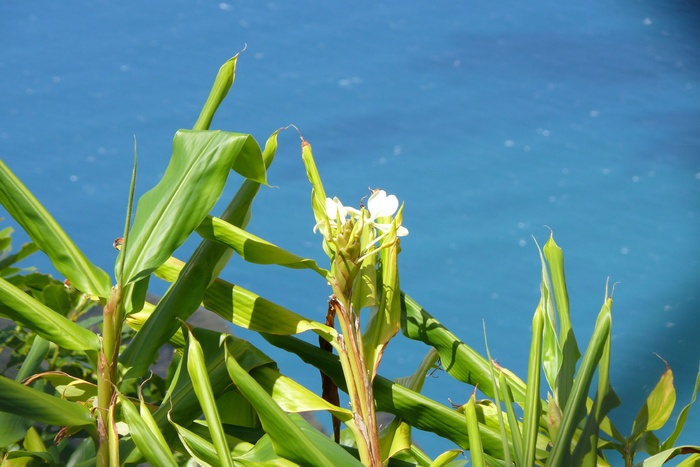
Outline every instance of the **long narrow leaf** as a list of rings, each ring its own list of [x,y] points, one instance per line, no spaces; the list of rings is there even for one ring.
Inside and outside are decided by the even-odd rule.
[[[236,325],[250,330],[272,334],[291,335],[311,330],[328,340],[334,340],[338,333],[332,328],[321,323],[307,319],[248,290],[221,280],[217,280],[206,290],[203,306]]]
[[[541,286],[540,284],[541,296],[540,305],[543,311],[543,315],[545,319],[543,331],[542,344],[542,357],[541,366],[550,388],[556,399],[558,392],[557,378],[561,367],[562,359],[562,352],[557,331],[557,319],[551,283],[544,255],[538,243],[537,246],[541,261]]]
[[[312,186],[311,203],[316,222],[327,221],[327,215],[325,207],[326,195],[320,176],[313,157],[311,145],[301,137],[302,159],[306,169],[307,176]]]
[[[506,431],[506,427],[501,408],[501,400],[500,393],[503,388],[500,388],[496,376],[496,371],[495,364],[491,356],[486,333],[486,328],[485,323],[483,323],[484,335],[484,340],[487,356],[490,363],[492,385],[500,390],[494,391],[495,404],[497,408],[497,415],[499,430],[500,432],[504,450],[504,460],[507,465],[511,465],[512,461],[511,460],[510,449],[508,443],[508,435]],[[517,441],[515,436],[511,436],[514,447]]]
[[[422,395],[378,375],[373,382],[373,390],[378,411],[389,412],[402,418],[413,427],[422,430],[432,432],[452,441],[463,449],[469,449],[469,440],[465,427],[465,422],[462,415]],[[262,335],[267,341],[278,347],[296,354],[307,363],[313,365],[328,375],[341,390],[346,390],[346,385],[338,357],[291,336]],[[482,424],[480,429],[484,451],[498,458],[503,458],[503,449],[499,433]]]
[[[254,447],[247,452],[234,458],[235,463],[248,467],[266,466],[285,467],[295,467],[301,465],[279,456],[274,449],[274,445],[270,436],[266,434],[257,441]],[[330,447],[332,450],[326,457],[333,458],[333,451],[337,451],[339,447],[333,443],[328,443],[328,437],[309,425],[304,419],[296,414],[290,414],[289,418],[299,429],[305,435],[323,452],[328,451]],[[340,463],[333,465],[357,465],[355,460],[348,456],[348,464]],[[344,456],[347,454],[340,454]]]
[[[611,327],[611,314],[612,300],[608,298],[605,302],[598,316],[592,336],[576,376],[570,397],[563,411],[561,425],[553,444],[552,450],[547,461],[547,466],[567,465],[569,461],[571,444],[575,431],[586,412],[586,403],[588,392],[599,362],[609,338]]]
[[[515,413],[511,392],[504,374],[500,371],[499,376],[499,387],[505,404],[512,441],[515,460],[515,465],[520,466],[524,466],[523,457],[523,441],[522,432],[520,428],[520,424]]]
[[[611,337],[609,333],[598,365],[597,376],[598,386],[594,402],[585,425],[580,435],[572,456],[572,460],[575,464],[585,467],[595,467],[599,464],[598,460],[597,449],[599,445],[599,435],[601,427],[608,413],[620,404],[620,399],[614,391],[610,383],[611,351]]]
[[[232,379],[238,388],[255,408],[258,413],[264,429],[271,439],[275,448],[275,452],[282,457],[304,465],[324,467],[331,465],[350,465],[350,458],[345,451],[339,450],[335,451],[335,458],[328,458],[299,429],[289,417],[241,366],[233,356],[228,355],[226,360],[228,369]],[[330,439],[326,438],[328,442],[333,443]],[[356,460],[354,464],[360,464]]]
[[[553,233],[544,245],[543,250],[549,267],[559,323],[559,342],[561,346],[561,366],[556,380],[557,394],[557,401],[560,406],[565,406],[573,384],[573,379],[580,353],[575,337],[571,323],[569,311],[569,300],[565,277],[563,250],[554,242]]]
[[[448,373],[456,379],[479,388],[484,394],[493,397],[494,389],[492,384],[489,363],[485,358],[461,341],[410,297],[402,293],[402,331],[405,336],[415,340],[419,340],[433,347],[439,352],[442,363]],[[525,383],[514,375],[509,373],[508,378],[515,402],[519,404],[523,403],[525,399]]]
[[[171,420],[170,422],[176,430],[181,441],[188,452],[197,462],[200,466],[215,466],[219,465],[219,456],[213,444],[207,440],[181,425]]]
[[[400,248],[396,234],[396,226],[392,223],[389,231],[389,235],[385,241],[390,245],[381,251],[381,280],[382,290],[380,304],[371,316],[363,336],[366,363],[371,379],[375,376],[385,349],[389,341],[399,330],[401,326],[401,302],[398,269],[398,253]]]
[[[251,375],[256,381],[284,411],[297,413],[300,412],[327,411],[342,421],[347,421],[352,420],[353,415],[350,410],[341,408],[331,404],[293,380],[283,375],[275,368],[269,365],[256,368],[250,372]]]
[[[168,259],[177,247],[181,245],[207,215],[221,194],[229,173],[232,167],[244,176],[260,183],[265,183],[265,167],[259,147],[252,136],[218,131],[197,131],[181,130],[176,133],[173,143],[173,155],[162,179],[156,186],[139,199],[131,232],[130,251],[124,261],[124,286],[147,276]]]
[[[220,67],[209,95],[195,124],[193,130],[208,130],[214,115],[219,106],[226,96],[234,81],[237,61],[239,54],[235,55]]]
[[[523,466],[529,466],[534,465],[535,461],[536,447],[538,436],[538,428],[541,411],[541,404],[539,395],[540,387],[540,378],[542,351],[543,329],[545,325],[545,319],[544,312],[541,301],[533,315],[532,330],[532,337],[529,355],[526,401],[524,406],[523,425]]]
[[[29,242],[22,245],[19,251],[11,255],[4,257],[0,262],[0,271],[4,275],[6,275],[5,269],[9,268],[16,263],[28,257],[39,250],[36,244],[32,242]]]
[[[129,374],[137,376],[147,372],[149,362],[153,360],[161,346],[178,330],[177,319],[186,320],[200,305],[206,289],[217,276],[230,256],[231,250],[220,243],[204,240],[199,245],[172,286],[160,301],[155,311],[120,356],[120,362],[127,367],[132,367]],[[245,227],[250,217],[251,205],[262,184],[246,179],[221,216],[223,220],[239,227]],[[262,156],[266,168],[272,163],[277,149],[278,129],[268,139]]]
[[[76,403],[66,401],[22,385],[5,377],[0,376],[0,411],[12,413],[51,425],[78,427],[93,425],[95,421],[87,408]]]
[[[236,251],[246,261],[257,264],[273,264],[295,269],[311,269],[327,279],[329,273],[326,269],[320,268],[314,260],[300,257],[260,238],[219,218],[209,216],[195,229],[204,239],[220,242]]]
[[[58,224],[33,195],[0,159],[0,202],[8,212],[21,226],[39,248],[46,253],[55,268],[69,280],[74,287],[87,294],[104,298],[109,295],[111,286],[109,276],[102,270],[89,261]]]
[[[194,390],[194,385],[188,371],[179,371],[179,376],[174,382],[162,404],[152,416],[167,441],[175,439],[177,435],[169,419],[183,426],[189,426],[191,422],[202,415],[202,408]],[[222,337],[221,333],[195,327],[191,331],[201,346],[204,354],[206,371],[215,398],[219,399],[227,391],[232,390],[231,380],[226,367],[224,350],[219,344]],[[273,363],[268,357],[244,340],[238,338],[235,352],[247,372],[258,366],[269,365]],[[120,447],[124,458],[134,450],[133,440],[125,439]],[[187,347],[184,362],[188,360]]]
[[[139,411],[130,400],[119,393],[118,394],[125,420],[129,426],[130,433],[141,453],[150,464],[161,466],[176,466],[177,464],[160,430],[155,423],[148,409],[144,409],[144,403],[141,399],[141,410]]]
[[[44,338],[62,347],[72,350],[100,350],[100,343],[98,337],[93,333],[64,317],[22,291],[4,279],[0,278],[0,311],[13,320],[24,325]]]
[[[24,435],[31,424],[31,419],[6,412],[0,412],[0,446],[7,446],[21,439]],[[40,336],[36,336],[28,354],[21,367],[14,381],[20,382],[38,371],[49,350],[50,343]]]
[[[389,425],[381,429],[379,434],[382,459],[383,462],[397,453],[397,452],[411,449],[411,426],[403,421],[400,417],[395,417]],[[429,372],[435,369],[439,356],[436,350],[431,348],[423,359],[421,363],[413,374],[405,377],[396,378],[394,382],[403,386],[413,391],[420,393]]]
[[[681,454],[693,454],[687,459],[687,463],[684,461],[678,464],[679,467],[696,467],[698,462],[700,462],[700,446],[684,445],[671,448],[652,456],[637,464],[633,467],[660,467],[670,459]]]
[[[207,370],[203,351],[199,343],[190,331],[188,334],[188,346],[187,369],[193,384],[194,391],[199,401],[210,432],[211,437],[222,466],[229,467],[233,467],[230,452],[217,408],[214,392],[211,386]]]
[[[465,407],[465,414],[467,429],[470,440],[470,455],[472,464],[476,467],[485,467],[484,453],[481,441],[479,426],[475,406],[476,402],[474,393],[473,392]]]

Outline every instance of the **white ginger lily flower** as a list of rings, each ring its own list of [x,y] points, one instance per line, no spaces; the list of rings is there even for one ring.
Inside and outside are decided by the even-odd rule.
[[[363,220],[368,224],[386,234],[391,228],[391,223],[379,223],[375,220],[379,218],[391,217],[397,212],[399,204],[396,195],[387,195],[384,190],[377,190],[372,193],[367,203],[367,209],[370,217]],[[338,198],[326,198],[325,203],[325,208],[328,219],[329,227],[333,229],[339,227],[338,220],[341,226],[347,221],[349,216],[352,219],[359,219],[362,215],[361,211],[348,206],[344,206]],[[402,226],[397,226],[396,235],[400,237],[408,235],[408,229]],[[315,232],[321,228],[325,221],[321,221],[315,225],[313,231]]]
[[[367,221],[379,230],[383,232],[388,232],[392,224],[378,223],[374,221],[378,218],[389,217],[394,215],[398,209],[399,205],[397,197],[394,195],[387,195],[384,190],[375,190],[368,200],[367,204],[370,215],[370,219]],[[408,229],[402,226],[397,226],[396,235],[400,237],[408,235]]]
[[[326,198],[325,203],[326,214],[328,217],[328,221],[331,228],[336,228],[338,225],[338,220],[340,220],[341,225],[345,223],[348,217],[348,215],[352,217],[359,217],[360,211],[351,207],[344,206],[337,197],[332,198]],[[321,221],[314,226],[314,233],[325,223]]]

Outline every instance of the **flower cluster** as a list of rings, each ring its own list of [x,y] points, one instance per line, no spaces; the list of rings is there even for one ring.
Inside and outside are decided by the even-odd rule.
[[[387,233],[391,227],[391,223],[376,222],[378,220],[393,216],[397,212],[399,205],[396,195],[387,195],[384,190],[374,190],[367,202],[367,209],[360,210],[343,205],[337,197],[333,198],[326,198],[326,213],[330,227],[335,229],[344,224],[349,220],[358,220],[362,219],[363,223],[377,229],[383,233]],[[396,235],[400,237],[408,235],[408,229],[398,224],[396,230]],[[314,227],[314,233],[322,227],[325,221],[320,221]]]

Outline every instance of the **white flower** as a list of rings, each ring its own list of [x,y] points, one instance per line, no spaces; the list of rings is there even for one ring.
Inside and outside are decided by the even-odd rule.
[[[398,211],[399,203],[395,195],[387,195],[384,190],[375,190],[370,197],[367,203],[367,211],[361,211],[348,206],[344,206],[337,197],[325,199],[325,209],[328,220],[329,227],[333,229],[343,225],[349,219],[358,219],[363,215],[362,212],[369,212],[369,218],[364,218],[364,223],[374,227],[383,233],[387,233],[391,227],[391,223],[379,223],[375,221],[380,218],[391,217]],[[402,226],[398,226],[396,232],[399,237],[408,235],[408,230]],[[315,232],[323,226],[326,221],[320,221],[314,227],[313,231]]]
[[[344,224],[347,220],[348,216],[355,217],[359,217],[360,213],[357,209],[350,207],[344,206],[337,197],[332,198],[326,198],[325,202],[326,216],[327,214],[329,224],[332,229],[338,226],[338,220],[340,220],[340,225]],[[314,233],[325,223],[322,221],[316,224],[313,229]]]
[[[393,195],[388,196],[384,190],[375,190],[370,197],[367,203],[370,216],[369,222],[382,232],[387,232],[390,228],[391,224],[377,223],[375,219],[393,216],[396,212],[399,205],[397,197]],[[408,235],[408,230],[402,226],[398,226],[396,232],[399,237]]]

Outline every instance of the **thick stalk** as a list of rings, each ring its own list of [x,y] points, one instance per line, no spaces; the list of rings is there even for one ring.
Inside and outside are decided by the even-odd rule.
[[[364,444],[359,450],[362,462],[368,466],[381,466],[381,458],[374,403],[373,391],[365,360],[364,353],[359,326],[359,318],[350,310],[347,300],[341,295],[334,295],[331,299],[330,305],[334,307],[341,329],[340,357],[345,375],[356,426],[361,438],[357,440],[359,445]],[[334,291],[338,287],[334,286]]]
[[[103,310],[103,325],[102,348],[99,355],[98,366],[98,427],[99,443],[97,461],[98,466],[106,466],[111,465],[110,459],[115,453],[110,453],[109,432],[112,428],[108,416],[114,395],[114,389],[117,383],[116,378],[117,373],[118,351],[120,343],[121,331],[123,320],[123,296],[121,286],[116,286],[112,291],[109,299]]]

